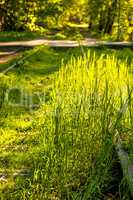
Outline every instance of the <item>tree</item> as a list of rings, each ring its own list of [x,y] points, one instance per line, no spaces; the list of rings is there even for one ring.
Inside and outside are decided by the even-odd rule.
[[[87,0],[89,1],[83,0],[49,0],[17,0],[17,4],[15,0],[0,0],[0,31],[4,31],[17,30],[17,31],[24,30],[38,31],[46,29],[65,29],[67,24],[72,24],[88,23],[89,27],[89,33],[93,32],[93,29],[97,33],[112,35],[115,33],[118,37],[118,39],[127,38],[133,32],[132,28],[131,23],[133,16],[132,17],[133,9],[133,0]]]
[[[107,18],[105,26],[104,33],[111,34],[112,34],[113,25],[114,23],[117,11],[118,0],[111,0],[113,1],[109,2],[107,10]]]

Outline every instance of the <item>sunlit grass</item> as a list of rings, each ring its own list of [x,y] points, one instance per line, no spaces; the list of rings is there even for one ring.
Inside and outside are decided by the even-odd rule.
[[[103,192],[108,187],[111,177],[109,172],[112,165],[113,155],[114,137],[117,130],[121,135],[124,127],[130,128],[128,121],[130,110],[130,99],[132,95],[132,63],[128,57],[127,51],[117,51],[93,50],[91,51],[85,50],[85,54],[81,56],[80,50],[66,51],[55,51],[44,48],[39,53],[28,59],[21,68],[17,68],[6,75],[1,76],[1,85],[4,91],[8,88],[18,86],[28,92],[32,95],[36,92],[47,92],[48,98],[46,102],[42,104],[35,110],[30,108],[5,106],[3,101],[0,117],[2,121],[0,131],[1,139],[0,143],[1,155],[0,167],[3,174],[7,174],[6,182],[1,183],[1,195],[3,199],[70,199],[93,199],[97,199],[103,198]],[[24,170],[25,168],[31,172],[25,177],[18,176],[14,179],[12,174],[19,170]],[[64,58],[64,62],[60,63],[62,58]],[[129,147],[129,140],[125,140],[128,144]],[[124,55],[126,59],[123,60]]]

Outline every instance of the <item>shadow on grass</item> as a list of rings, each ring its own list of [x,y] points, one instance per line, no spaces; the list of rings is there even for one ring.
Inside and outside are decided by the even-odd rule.
[[[53,73],[58,72],[61,66],[62,60],[65,65],[69,61],[72,56],[77,56],[80,54],[81,54],[80,48],[72,48],[74,49],[68,48],[61,48],[57,47],[53,48],[48,48],[44,47],[44,49],[40,51],[32,57],[27,58],[24,63],[23,66],[19,66],[16,68],[11,72],[9,73],[17,73],[18,77],[20,74],[20,76],[24,75],[29,76],[29,77],[35,79],[33,78],[39,76],[41,77],[45,75],[47,76],[48,75],[55,74]]]

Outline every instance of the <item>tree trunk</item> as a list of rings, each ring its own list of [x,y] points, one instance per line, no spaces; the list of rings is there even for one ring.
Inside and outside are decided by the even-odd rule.
[[[111,34],[112,33],[113,23],[114,25],[114,20],[116,15],[117,7],[117,0],[113,0],[112,4],[109,6],[108,11],[107,19],[106,24],[104,31],[104,33]]]
[[[120,24],[121,10],[121,5],[120,0],[118,0],[118,27],[117,40],[121,39],[120,38]]]
[[[89,27],[88,27],[90,31],[92,28],[92,24],[93,26],[92,19],[93,21],[92,17],[91,15],[89,22]]]
[[[5,19],[5,10],[2,4],[0,7],[0,31],[4,31]]]
[[[99,30],[101,33],[104,29],[105,25],[105,17],[106,17],[104,12],[102,10],[100,13],[99,26]]]

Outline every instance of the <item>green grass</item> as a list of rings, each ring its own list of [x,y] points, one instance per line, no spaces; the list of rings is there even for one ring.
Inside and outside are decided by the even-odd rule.
[[[1,176],[5,176],[5,181],[0,182],[0,195],[1,199],[24,199],[47,199],[71,200],[104,199],[104,192],[108,187],[112,178],[110,172],[113,161],[113,153],[114,139],[116,132],[122,133],[125,127],[130,127],[127,121],[129,115],[130,101],[132,86],[132,52],[128,50],[124,51],[114,51],[105,49],[101,50],[84,50],[84,57],[81,53],[80,48],[69,50],[56,48],[52,49],[43,47],[39,47],[29,52],[25,52],[23,56],[32,55],[27,58],[24,63],[5,75],[0,75],[0,84],[1,88],[0,99],[0,134],[1,138],[0,143],[0,172]],[[25,94],[21,106],[13,106],[8,103],[18,103],[21,95],[20,90]],[[9,101],[4,101],[3,96],[8,93]],[[27,172],[27,177],[20,175]],[[127,138],[128,147],[131,144]],[[126,100],[129,103],[125,104]]]
[[[10,32],[4,31],[6,32],[0,32],[0,42],[4,42],[21,41],[26,41],[36,39],[40,39],[40,38],[44,39],[59,40],[73,40],[82,39],[85,37],[89,37],[88,31],[87,27],[89,26],[86,24],[77,24],[67,23],[65,28],[57,28],[59,29],[52,27],[54,28],[44,29],[43,32],[41,32],[38,31],[34,32],[27,31],[17,32],[14,31]]]
[[[59,40],[77,39],[78,35],[79,35],[79,31],[75,30],[75,29],[73,26],[74,30],[61,30],[57,32],[58,31],[52,30],[47,30],[46,33],[30,32],[0,32],[0,42],[5,42],[22,41],[27,41],[37,39],[44,39]],[[78,30],[78,27],[77,28]],[[80,36],[81,38],[81,35]]]
[[[0,42],[7,42],[18,41],[22,41],[36,39],[44,37],[40,34],[35,32],[0,32]]]

